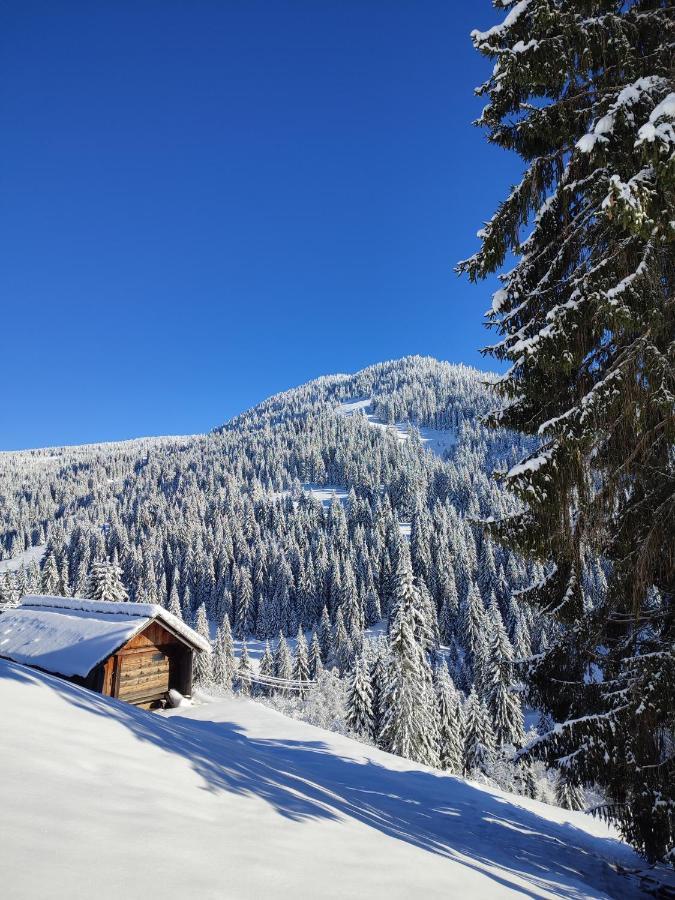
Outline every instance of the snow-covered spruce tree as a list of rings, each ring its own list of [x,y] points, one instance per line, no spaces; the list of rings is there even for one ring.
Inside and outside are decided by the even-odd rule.
[[[230,690],[232,686],[232,681],[236,665],[232,635],[229,620],[226,616],[222,623],[217,629],[212,658],[212,667],[213,681],[218,685]]]
[[[55,595],[58,589],[59,575],[58,567],[53,552],[50,551],[45,557],[42,566],[40,581],[40,589],[43,595]]]
[[[280,632],[278,641],[274,656],[274,677],[287,681],[292,679],[293,668],[291,655],[288,646],[287,642],[282,632]],[[279,691],[283,696],[287,693],[283,686]]]
[[[309,653],[309,666],[310,678],[313,680],[317,680],[323,671],[324,668],[321,654],[321,650],[317,633],[313,630]]]
[[[503,624],[499,610],[495,601],[488,612],[491,633],[486,662],[484,679],[486,688],[485,697],[487,707],[492,719],[493,729],[497,746],[512,745],[518,747],[522,746],[524,734],[522,709],[520,699],[513,687],[513,649]]]
[[[381,700],[382,720],[379,743],[386,750],[421,763],[434,766],[438,764],[438,714],[433,692],[431,671],[420,635],[423,630],[423,616],[420,610],[420,599],[414,584],[409,559],[403,557],[397,578],[395,618],[390,626],[389,639],[390,653]]]
[[[307,643],[301,628],[299,626],[297,637],[293,664],[292,677],[296,682],[307,683],[310,679],[309,657]],[[298,695],[303,699],[306,695],[306,688],[299,688]]]
[[[327,607],[323,606],[318,632],[318,636],[322,657],[324,664],[328,664],[332,653],[332,635],[330,619]]]
[[[466,702],[464,713],[464,772],[469,775],[473,772],[478,771],[488,775],[494,760],[495,740],[487,709],[475,690],[472,690]]]
[[[349,729],[359,735],[368,739],[373,738],[374,728],[372,701],[372,689],[367,662],[363,656],[359,656],[356,660],[349,679],[347,694],[346,722]]]
[[[385,659],[384,652],[379,650],[369,672],[372,695],[373,735],[378,739],[381,732],[384,709],[383,705],[386,680],[387,666]]]
[[[436,671],[436,691],[439,713],[439,761],[440,767],[454,774],[461,774],[463,766],[462,712],[457,691],[448,672],[447,664],[444,659]]]
[[[496,61],[491,77],[477,91],[489,99],[479,120],[492,143],[520,154],[526,174],[480,233],[482,248],[457,268],[476,281],[500,269],[510,251],[518,264],[505,276],[488,314],[503,339],[488,351],[512,366],[498,386],[506,401],[494,423],[540,437],[540,449],[506,474],[506,482],[523,502],[523,511],[494,525],[492,536],[548,565],[547,577],[529,597],[558,621],[560,631],[530,666],[529,679],[534,701],[551,711],[562,726],[542,737],[529,751],[553,764],[564,756],[574,779],[601,784],[609,802],[596,810],[619,825],[625,837],[650,859],[662,857],[674,843],[675,759],[673,752],[675,677],[673,595],[675,588],[674,522],[675,438],[675,298],[675,101],[672,46],[675,40],[675,14],[670,0],[496,0],[508,13],[502,25],[472,35],[477,50]],[[612,563],[606,597],[590,608],[583,606],[582,563],[589,551]],[[652,585],[661,593],[658,604],[648,602]]]
[[[211,682],[213,678],[212,665],[212,654],[201,652],[196,654],[194,666],[194,672],[195,682],[200,685],[205,685]],[[195,631],[205,640],[210,642],[210,638],[209,627],[204,604],[200,604],[195,617],[194,626]]]
[[[331,663],[338,668],[339,673],[342,675],[351,667],[354,653],[353,643],[346,629],[344,621],[341,607],[339,607],[336,613],[334,626],[333,628],[332,643],[333,651]]]
[[[251,667],[246,644],[247,643],[243,642],[237,672],[237,679],[239,687],[239,692],[243,695],[248,696],[251,692]]]
[[[87,584],[86,595],[88,599],[99,601],[120,602],[125,602],[129,599],[127,591],[122,580],[122,570],[117,563],[106,558],[95,561],[92,565]]]
[[[274,676],[275,672],[275,666],[274,657],[270,648],[269,641],[266,641],[263,655],[261,658],[258,671],[260,676]],[[255,692],[258,693],[263,694],[267,693],[269,689],[262,684],[257,684],[255,687]]]

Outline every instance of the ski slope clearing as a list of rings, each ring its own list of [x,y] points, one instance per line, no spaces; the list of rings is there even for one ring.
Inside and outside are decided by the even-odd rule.
[[[0,574],[7,572],[17,571],[23,566],[27,566],[34,562],[39,564],[46,548],[46,544],[31,547],[14,557],[8,559],[0,560]]]
[[[3,791],[2,894],[15,900],[141,897],[268,898],[378,898],[443,897],[616,898],[640,895],[637,877],[617,874],[614,865],[641,868],[640,860],[603,825],[585,816],[491,790],[428,769],[283,716],[252,701],[235,697],[201,706],[183,707],[162,715],[148,713],[0,659],[0,707],[4,715],[0,751]]]
[[[404,423],[386,424],[373,413],[373,398],[364,398],[349,401],[339,404],[338,410],[343,416],[364,415],[372,426],[392,433],[397,439],[399,443],[406,443],[410,438],[410,424]],[[417,426],[422,445],[425,449],[433,452],[441,458],[457,443],[456,433],[452,430],[435,429],[421,426]]]

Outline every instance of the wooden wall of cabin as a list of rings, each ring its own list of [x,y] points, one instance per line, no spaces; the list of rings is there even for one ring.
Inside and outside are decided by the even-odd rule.
[[[148,705],[165,698],[168,689],[175,689],[185,696],[190,696],[192,689],[192,671],[193,651],[159,623],[153,622],[94,670],[88,677],[92,688],[106,695],[116,697],[138,705]]]

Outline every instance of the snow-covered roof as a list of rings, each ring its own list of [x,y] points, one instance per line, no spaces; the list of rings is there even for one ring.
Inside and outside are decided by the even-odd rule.
[[[184,641],[198,650],[210,652],[210,643],[179,619],[158,605],[139,603],[114,603],[63,597],[30,595],[24,597],[19,606],[0,614],[0,657],[4,657],[60,675],[85,677],[94,667],[146,627],[152,621],[157,620]]]

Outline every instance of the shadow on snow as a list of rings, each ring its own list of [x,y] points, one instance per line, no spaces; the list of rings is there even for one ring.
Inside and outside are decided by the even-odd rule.
[[[544,890],[562,898],[587,898],[589,883],[615,897],[623,884],[605,858],[612,855],[635,858],[620,841],[590,836],[569,823],[557,824],[465,780],[427,770],[393,771],[373,761],[342,758],[321,741],[305,741],[250,738],[238,724],[187,719],[177,714],[165,719],[52,677],[8,662],[3,670],[6,676],[28,682],[41,681],[79,708],[110,718],[127,727],[139,739],[186,759],[204,781],[205,789],[261,797],[281,815],[295,821],[352,818],[387,835],[480,872],[498,884],[537,899]],[[526,885],[514,883],[513,874],[521,877]]]

